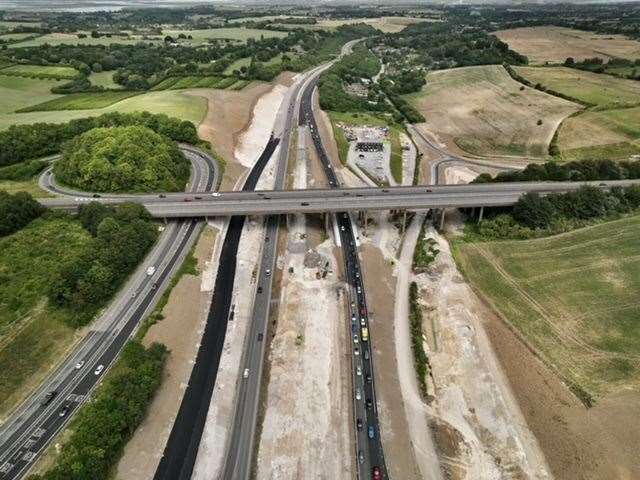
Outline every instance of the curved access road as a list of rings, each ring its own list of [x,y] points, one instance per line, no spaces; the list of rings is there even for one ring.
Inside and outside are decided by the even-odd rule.
[[[36,390],[22,403],[0,427],[0,480],[11,480],[23,478],[38,457],[68,423],[71,417],[87,399],[104,374],[113,364],[121,350],[135,332],[146,315],[151,312],[193,244],[203,222],[197,219],[168,222],[155,246],[103,314],[93,322],[89,332],[55,368]],[[219,170],[216,162],[203,151],[186,146],[181,148],[194,165],[190,191],[208,191],[218,184]],[[91,197],[93,193],[81,192],[71,192],[56,186],[51,174],[45,172],[43,181],[49,191],[76,196]],[[45,404],[47,392],[55,392],[54,398]],[[147,275],[146,269],[150,266],[156,267],[153,275]]]

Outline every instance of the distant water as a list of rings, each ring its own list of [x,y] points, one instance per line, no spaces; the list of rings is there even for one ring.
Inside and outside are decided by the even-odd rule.
[[[53,0],[0,0],[0,11],[5,10],[55,11],[89,12],[94,11],[117,11],[127,7],[141,8],[144,7],[182,7],[214,2],[190,0]]]

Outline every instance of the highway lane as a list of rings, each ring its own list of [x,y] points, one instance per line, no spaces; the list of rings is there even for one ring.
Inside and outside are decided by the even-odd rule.
[[[22,479],[36,459],[68,422],[77,409],[87,398],[116,358],[121,349],[136,330],[142,320],[153,308],[194,242],[201,223],[195,219],[169,223],[153,249],[101,317],[94,322],[90,331],[30,397],[24,401],[0,427],[0,479]],[[209,188],[217,183],[218,171],[214,161],[209,158],[206,162],[206,170],[195,166],[192,189],[196,190]],[[41,405],[42,400],[48,391],[56,391],[57,395],[46,405]],[[152,264],[156,266],[156,273],[151,276],[146,275],[145,269]],[[98,376],[93,372],[98,365],[103,365],[104,370]],[[75,368],[80,361],[83,366]]]
[[[224,193],[219,196],[200,194],[176,196],[146,200],[127,197],[127,201],[141,201],[153,216],[161,218],[181,218],[254,214],[259,215],[290,213],[310,213],[371,210],[448,208],[513,205],[525,193],[535,192],[543,195],[573,191],[585,185],[589,185],[604,189],[639,184],[640,180],[618,180],[614,181],[573,182],[526,182],[432,186],[346,189],[286,190],[246,194],[234,193]],[[41,203],[50,207],[72,210],[89,199],[40,199]],[[125,199],[96,199],[107,203],[118,203]]]
[[[384,454],[380,436],[380,429],[375,388],[375,380],[372,349],[372,337],[370,329],[370,320],[364,288],[363,275],[357,250],[356,234],[353,230],[350,216],[343,208],[336,216],[345,264],[346,278],[349,286],[348,290],[350,299],[350,316],[351,320],[349,328],[352,350],[352,380],[354,388],[354,429],[356,437],[355,454],[359,479],[371,478],[374,471],[378,472],[381,478],[388,478]],[[336,188],[340,185],[321,140],[313,111],[312,95],[316,84],[310,84],[304,91],[299,116],[301,125],[308,125],[317,153],[330,186]],[[345,203],[347,197],[343,197],[341,202]]]
[[[253,312],[243,350],[241,376],[238,380],[232,429],[226,447],[225,461],[221,477],[225,480],[246,480],[250,477],[254,456],[255,437],[266,343],[265,339],[271,303],[271,292],[277,252],[277,241],[279,233],[279,216],[271,215],[265,218],[266,227],[263,242],[263,249],[258,273],[257,292],[254,296]],[[310,71],[290,89],[279,111],[274,129],[275,134],[281,133],[282,137],[275,173],[275,189],[282,189],[285,185],[289,151],[290,139],[295,123],[300,91],[334,62],[330,62]],[[265,196],[259,196],[263,203]]]

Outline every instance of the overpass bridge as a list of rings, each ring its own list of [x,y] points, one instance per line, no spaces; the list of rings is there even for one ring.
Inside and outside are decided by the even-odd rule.
[[[606,190],[615,187],[623,187],[640,184],[640,180],[618,180],[614,181],[575,182],[531,182],[443,185],[377,188],[348,188],[235,192],[169,193],[165,194],[82,196],[71,198],[47,198],[38,200],[47,207],[73,212],[81,205],[93,201],[109,204],[135,202],[143,204],[152,216],[159,218],[184,218],[247,215],[269,215],[274,214],[385,210],[406,210],[508,206],[513,205],[524,193],[535,192],[541,195],[574,191],[585,185],[589,185]]]

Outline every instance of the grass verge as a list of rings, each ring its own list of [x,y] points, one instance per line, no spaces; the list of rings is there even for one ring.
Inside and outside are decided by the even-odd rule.
[[[423,397],[427,397],[428,393],[426,378],[429,372],[429,367],[428,358],[424,349],[424,342],[422,326],[423,321],[421,309],[418,298],[419,293],[416,282],[411,282],[409,294],[410,308],[409,318],[414,365],[420,391]]]
[[[143,92],[129,91],[104,91],[102,92],[77,93],[66,95],[35,105],[17,110],[17,113],[24,113],[42,111],[81,110],[98,109],[107,107],[127,98],[138,95]]]

